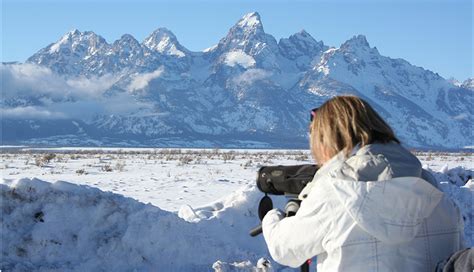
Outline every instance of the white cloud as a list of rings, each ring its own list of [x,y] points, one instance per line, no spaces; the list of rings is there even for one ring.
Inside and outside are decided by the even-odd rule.
[[[117,94],[106,98],[94,99],[95,100],[90,99],[68,102],[57,102],[38,107],[13,108],[7,113],[5,117],[15,118],[36,119],[78,119],[86,121],[90,120],[99,115],[127,115],[131,113],[142,112],[148,112],[153,110],[153,105],[147,103],[136,101],[132,95],[128,93],[119,93]]]
[[[118,93],[111,96],[103,97],[104,92],[108,90],[118,81],[118,77],[111,75],[107,75],[100,77],[94,77],[88,78],[83,76],[66,79],[56,74],[49,69],[44,67],[32,64],[24,64],[4,65],[2,64],[0,69],[1,75],[2,95],[0,101],[13,98],[19,99],[28,102],[30,97],[38,100],[39,104],[30,105],[26,104],[16,107],[9,108],[3,107],[2,112],[4,118],[27,119],[57,119],[72,118],[76,119],[87,120],[99,114],[125,114],[144,109],[152,109],[152,105],[135,101],[135,97],[129,93]],[[146,75],[145,78],[150,78],[150,75]],[[154,77],[158,74],[154,72]]]
[[[112,87],[118,80],[117,76],[111,75],[105,75],[101,77],[93,77],[91,78],[81,77],[69,79],[66,81],[68,85],[72,87],[76,92],[83,95],[87,95],[90,97],[96,97],[102,95],[104,91],[105,91]]]
[[[244,84],[245,84],[249,85],[259,80],[262,80],[271,76],[271,72],[263,70],[264,69],[249,69],[240,75],[236,77],[233,79],[234,83],[239,85]]]
[[[134,113],[140,110],[147,111],[153,109],[153,105],[150,103],[141,102],[136,100],[131,94],[127,93],[121,93],[109,98],[107,103],[104,103],[104,111],[108,114],[124,115],[125,114]]]
[[[131,91],[141,90],[147,87],[150,81],[161,76],[164,70],[162,66],[160,68],[150,73],[138,74],[134,76],[131,82],[128,86],[128,90]]]
[[[453,117],[454,120],[463,120],[468,118],[468,114],[464,113],[463,113],[461,114],[460,114],[456,116]]]
[[[244,52],[240,50],[236,51],[233,51],[226,54],[225,57],[224,61],[226,65],[231,66],[239,65],[245,68],[248,68],[255,65],[255,59]]]
[[[2,64],[0,69],[2,85],[2,94],[4,98],[17,98],[23,96],[37,96],[46,95],[52,98],[58,98],[62,99],[69,98],[74,98],[83,99],[86,97],[92,98],[101,96],[104,91],[110,88],[113,84],[117,82],[118,78],[111,75],[107,75],[100,77],[93,77],[91,78],[81,77],[66,79],[54,73],[48,68],[32,64],[20,64],[6,65]]]
[[[2,117],[12,119],[63,119],[67,117],[64,113],[56,111],[51,111],[47,109],[40,107],[26,106],[28,107],[21,107],[2,109]]]
[[[26,96],[34,94],[61,94],[69,88],[63,79],[53,73],[50,69],[32,64],[23,64],[3,65],[2,63],[1,67],[2,93],[3,97],[9,98],[12,97]]]
[[[105,114],[107,113],[104,107],[105,107],[103,99],[97,100],[85,99],[87,100],[83,100],[71,102],[67,102],[53,103],[47,106],[48,109],[60,112],[62,112],[67,118],[85,120],[89,120],[95,116],[99,114]]]

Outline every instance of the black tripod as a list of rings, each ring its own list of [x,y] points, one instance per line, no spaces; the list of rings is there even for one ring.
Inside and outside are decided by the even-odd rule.
[[[273,203],[270,197],[266,194],[260,201],[258,211],[260,220],[262,221],[267,212],[273,209]],[[290,198],[285,206],[285,217],[290,217],[295,215],[298,210],[300,206],[301,200],[294,198]],[[260,225],[251,230],[250,233],[251,236],[254,237],[262,233],[262,226]],[[309,272],[309,267],[310,259],[300,266],[300,271],[305,272]]]

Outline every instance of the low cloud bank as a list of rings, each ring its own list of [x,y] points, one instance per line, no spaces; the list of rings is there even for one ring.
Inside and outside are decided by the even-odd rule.
[[[27,64],[1,64],[0,69],[2,82],[3,94],[4,98],[11,98],[46,95],[54,99],[65,99],[63,98],[75,99],[96,98],[101,96],[105,91],[111,87],[118,81],[117,77],[111,75],[107,75],[100,77],[94,77],[88,78],[83,76],[67,79],[56,74],[48,68],[34,64],[25,63]]]
[[[129,92],[130,91],[134,91],[141,90],[147,87],[150,81],[157,78],[161,76],[164,70],[163,68],[160,68],[152,72],[148,73],[134,75],[131,82],[128,87]]]
[[[2,96],[3,118],[22,119],[76,119],[87,120],[97,115],[110,114],[128,114],[144,108],[151,109],[152,105],[138,102],[132,94],[125,91],[119,91],[109,95],[103,95],[119,81],[119,77],[111,75],[106,75],[99,77],[86,77],[82,76],[71,78],[65,78],[56,74],[48,68],[42,66],[26,63],[28,64],[2,64],[0,68],[2,91]]]
[[[262,69],[258,69],[257,68],[253,69],[249,69],[247,70],[243,73],[233,79],[234,83],[240,85],[244,84],[248,85],[252,85],[254,82],[268,78],[272,75],[271,73]]]

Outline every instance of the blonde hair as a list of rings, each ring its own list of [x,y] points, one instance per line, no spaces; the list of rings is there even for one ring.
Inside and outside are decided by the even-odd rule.
[[[344,151],[346,158],[356,145],[360,144],[361,147],[376,142],[387,143],[391,141],[401,143],[395,136],[393,131],[390,127],[375,111],[367,102],[356,96],[336,96],[326,102],[314,112],[314,117],[310,127],[311,132],[310,141],[311,149],[315,158],[319,162],[320,154],[316,154],[316,147],[322,147],[326,152],[331,157],[342,151]]]

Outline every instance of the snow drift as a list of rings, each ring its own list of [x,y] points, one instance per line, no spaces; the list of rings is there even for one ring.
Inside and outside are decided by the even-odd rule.
[[[282,268],[275,263],[268,264],[269,255],[262,237],[253,238],[248,235],[248,230],[257,223],[256,208],[259,198],[263,195],[253,186],[247,186],[227,197],[201,208],[195,209],[189,206],[183,206],[177,214],[165,211],[150,204],[145,204],[129,198],[87,186],[61,182],[50,183],[37,179],[21,179],[17,180],[3,180],[0,186],[2,219],[1,224],[2,258],[0,262],[0,269],[8,271],[29,271],[33,270],[62,271],[151,271],[157,269],[161,271],[206,271],[214,269],[220,271],[256,270],[265,271]],[[473,213],[474,185],[471,178],[474,171],[461,168],[434,173],[442,188],[461,208],[465,221],[465,232],[469,245],[473,246]],[[279,198],[276,205],[282,207],[284,199]],[[466,179],[470,179],[467,183],[463,184]]]
[[[154,206],[141,203],[136,200],[90,187],[63,182],[50,183],[36,179],[20,179],[7,185],[1,184],[1,206],[3,217],[1,232],[3,257],[0,264],[0,269],[20,271],[42,270],[55,271],[151,271],[158,268],[162,271],[206,271],[211,269],[214,262],[221,260],[214,266],[225,267],[225,262],[231,263],[239,260],[256,262],[261,257],[267,255],[264,242],[261,237],[254,239],[247,234],[249,227],[254,225],[258,219],[253,212],[255,203],[260,196],[255,188],[246,188],[221,201],[195,211],[188,207],[179,212],[187,215],[187,219],[196,223],[188,222],[177,215]]]

